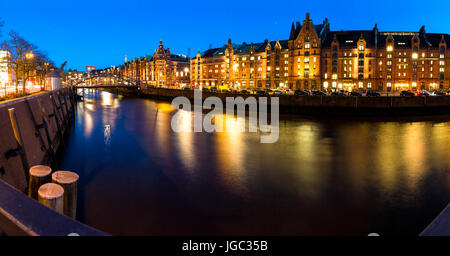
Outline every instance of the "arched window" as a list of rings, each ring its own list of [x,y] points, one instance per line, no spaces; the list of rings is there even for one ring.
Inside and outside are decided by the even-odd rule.
[[[445,51],[445,46],[441,46],[440,50],[440,54],[441,52],[443,54]]]

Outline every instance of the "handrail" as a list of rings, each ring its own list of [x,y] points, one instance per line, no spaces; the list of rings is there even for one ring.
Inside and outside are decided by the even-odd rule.
[[[1,180],[0,181],[0,230],[8,235],[43,236],[65,236],[69,235],[90,236],[106,236],[107,234],[79,222],[61,214],[39,203],[35,200],[30,198],[18,190]]]

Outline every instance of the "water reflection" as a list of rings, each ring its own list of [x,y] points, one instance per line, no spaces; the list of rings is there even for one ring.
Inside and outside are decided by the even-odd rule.
[[[272,144],[260,144],[258,133],[241,132],[242,126],[248,131],[248,120],[224,115],[214,115],[214,121],[221,120],[226,128],[224,132],[212,133],[193,133],[193,114],[189,111],[172,109],[169,103],[138,99],[122,98],[112,94],[89,91],[84,102],[79,102],[75,131],[72,133],[60,168],[77,170],[80,175],[80,204],[78,215],[81,221],[112,234],[187,235],[225,234],[232,235],[264,234],[281,235],[335,234],[365,235],[369,233],[417,235],[443,208],[450,200],[450,122],[397,122],[345,120],[307,120],[297,117],[281,118],[279,142]],[[182,116],[180,125],[191,130],[174,134],[171,128],[171,119],[177,113]]]

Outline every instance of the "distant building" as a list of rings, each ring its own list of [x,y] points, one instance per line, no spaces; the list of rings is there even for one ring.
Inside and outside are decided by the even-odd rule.
[[[83,79],[85,75],[84,72],[76,70],[70,70],[72,71],[68,71],[66,75],[66,83],[70,85],[77,83]]]
[[[9,69],[9,65],[8,64],[7,59],[9,56],[9,52],[5,50],[0,50],[0,87],[2,87],[10,84],[13,78],[12,79],[12,75]]]
[[[147,56],[131,60],[125,63],[120,68],[122,76],[129,77],[135,79],[139,79],[140,85],[149,85],[159,87],[180,87],[189,86],[190,82],[190,63],[188,58],[184,55],[172,54],[169,49],[170,48],[165,49],[161,40],[159,45],[153,56]]]
[[[253,43],[232,44],[230,39],[224,46],[207,50],[191,59],[191,81],[196,87],[209,86],[220,86],[234,88],[284,88],[308,90],[313,89],[341,89],[345,90],[366,89],[384,90],[384,91],[449,89],[450,80],[450,35],[446,34],[426,33],[424,26],[417,32],[380,32],[376,24],[371,30],[343,31],[330,31],[330,24],[326,18],[321,24],[314,24],[307,13],[304,22],[292,23],[288,40],[278,40]]]
[[[92,71],[96,70],[96,66],[86,66],[86,73],[90,73]]]

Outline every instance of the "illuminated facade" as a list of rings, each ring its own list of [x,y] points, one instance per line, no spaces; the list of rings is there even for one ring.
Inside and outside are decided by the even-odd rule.
[[[345,89],[349,90],[362,89],[371,89],[384,91],[448,89],[450,81],[450,49],[446,48],[450,41],[450,35],[444,34],[426,33],[423,26],[419,32],[380,32],[376,24],[372,30],[346,31],[330,31],[330,25],[327,19],[315,26],[307,13],[306,18],[302,24],[293,22],[288,40],[265,41],[261,43],[243,43],[239,45],[232,44],[230,39],[223,47],[206,50],[191,59],[191,81],[196,87],[213,86],[231,88],[268,88],[313,89]]]
[[[9,52],[4,50],[0,50],[0,87],[3,87],[10,84],[13,79],[12,74],[9,69],[7,60],[9,56]]]
[[[141,85],[147,85],[159,87],[173,87],[178,88],[190,85],[190,68],[189,59],[183,55],[171,54],[169,47],[165,50],[161,40],[159,45],[153,56],[147,56],[129,61],[119,68],[122,75],[126,77],[138,78]]]

